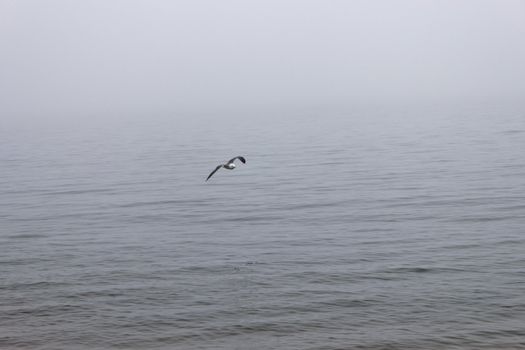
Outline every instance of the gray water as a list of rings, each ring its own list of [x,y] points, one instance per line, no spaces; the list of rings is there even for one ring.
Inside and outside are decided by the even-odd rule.
[[[372,105],[336,110],[277,111],[270,115],[186,115],[102,122],[94,121],[6,125],[0,131],[0,349],[516,349],[525,347],[525,108],[456,105],[377,107]],[[219,163],[237,155],[245,155],[248,163],[232,171],[222,169],[205,184],[206,175]]]

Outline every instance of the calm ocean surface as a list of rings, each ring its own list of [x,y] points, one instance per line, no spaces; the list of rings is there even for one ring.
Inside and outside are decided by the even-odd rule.
[[[183,122],[150,117],[141,121],[65,123],[2,126],[0,134],[0,349],[525,349],[525,107],[439,105],[423,107],[358,107],[336,112],[319,110],[240,116],[178,116]],[[220,170],[207,184],[203,180],[216,165],[236,155],[244,155],[248,160],[234,171]]]

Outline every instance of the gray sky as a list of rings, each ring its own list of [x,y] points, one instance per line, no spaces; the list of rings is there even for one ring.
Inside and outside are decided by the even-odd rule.
[[[25,117],[149,114],[167,114],[185,110],[209,110],[231,106],[248,106],[344,103],[366,99],[517,98],[525,95],[525,0],[411,0],[316,1],[300,0],[194,0],[182,1],[92,0],[88,1],[56,0],[0,0],[0,118]]]

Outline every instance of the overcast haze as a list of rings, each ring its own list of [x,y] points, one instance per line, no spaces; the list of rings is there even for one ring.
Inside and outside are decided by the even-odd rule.
[[[208,111],[235,106],[342,104],[360,100],[470,98],[520,99],[525,90],[525,1],[519,1],[243,1],[11,1],[1,0],[0,5],[0,112],[3,118],[66,116],[168,114],[184,111]]]

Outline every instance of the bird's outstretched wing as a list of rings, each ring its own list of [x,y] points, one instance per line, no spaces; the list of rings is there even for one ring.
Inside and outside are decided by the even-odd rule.
[[[246,159],[245,158],[241,156],[236,156],[238,157],[235,157],[229,160],[228,163],[232,163],[233,162],[237,159],[239,159],[243,164],[246,163]]]
[[[222,166],[223,165],[218,165],[208,176],[206,180],[207,182],[210,177],[211,179],[211,176],[217,172]]]

